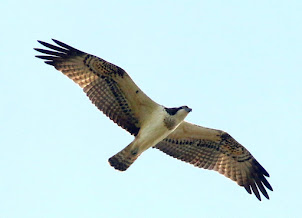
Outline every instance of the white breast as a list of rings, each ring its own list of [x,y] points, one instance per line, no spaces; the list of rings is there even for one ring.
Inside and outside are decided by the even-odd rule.
[[[155,145],[162,140],[168,136],[174,129],[167,129],[167,128],[164,124],[164,120],[167,115],[166,111],[165,111],[164,107],[160,106],[155,110],[153,112],[146,120],[141,126],[140,130],[135,140],[135,142],[139,147],[141,152],[142,152],[151,147]]]

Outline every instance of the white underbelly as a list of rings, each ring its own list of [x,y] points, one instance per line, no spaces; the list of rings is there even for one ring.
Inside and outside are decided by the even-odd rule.
[[[163,121],[157,123],[155,123],[145,126],[146,127],[140,130],[142,130],[138,135],[135,141],[139,147],[139,150],[142,152],[148,149],[149,148],[154,146],[165,138],[172,132],[174,131],[174,130],[178,125],[174,128],[172,129],[168,129],[163,123]]]

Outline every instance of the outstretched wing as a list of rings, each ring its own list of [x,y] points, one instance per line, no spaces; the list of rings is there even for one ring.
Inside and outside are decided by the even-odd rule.
[[[254,193],[259,200],[261,199],[258,188],[267,199],[270,199],[265,188],[265,187],[272,191],[273,189],[264,176],[269,177],[268,173],[258,162],[245,147],[240,144],[227,133],[222,131],[201,127],[184,121],[179,126],[179,127],[166,138],[154,147],[173,157],[189,163],[201,168],[217,171],[236,182],[241,186],[245,187],[248,193]]]
[[[35,48],[35,50],[47,55],[39,55],[35,57],[47,60],[44,62],[53,66],[71,79],[76,83],[81,86],[93,104],[113,121],[125,129],[133,135],[137,135],[144,117],[144,115],[149,113],[158,105],[144,94],[123,69],[95,56],[83,52],[61,42],[56,40],[53,40],[59,47],[45,42],[37,41],[51,50],[39,49]]]

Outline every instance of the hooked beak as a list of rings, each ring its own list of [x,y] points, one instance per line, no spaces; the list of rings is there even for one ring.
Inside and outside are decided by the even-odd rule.
[[[188,113],[192,111],[192,109],[188,107],[185,109]]]

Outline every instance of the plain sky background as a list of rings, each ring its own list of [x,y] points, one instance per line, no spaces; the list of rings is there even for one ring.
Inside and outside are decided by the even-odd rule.
[[[298,217],[301,213],[301,184],[302,88],[301,84],[302,54],[302,1],[251,1],[103,1],[11,1],[5,0],[0,2],[0,77],[0,218],[103,217]],[[107,160],[133,140],[132,136],[112,122],[93,106],[79,87],[61,73],[35,57],[34,47],[42,47],[36,40],[51,42],[52,37],[86,52],[99,56],[125,69],[146,94],[159,103],[169,107],[187,105],[194,109],[186,120],[203,126],[225,130],[249,150],[271,175],[269,181],[275,190],[269,193],[271,199],[259,201],[235,183],[216,172],[200,169],[172,158],[155,149],[149,149],[123,174],[109,166]]]

